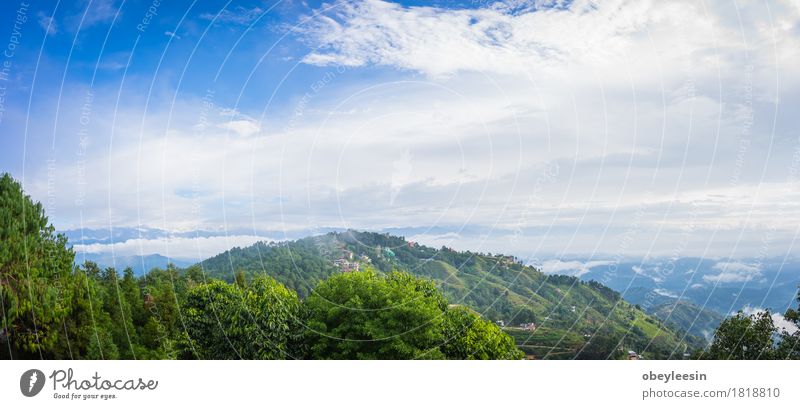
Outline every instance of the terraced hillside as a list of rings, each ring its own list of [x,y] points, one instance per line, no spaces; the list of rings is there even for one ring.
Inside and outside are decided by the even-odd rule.
[[[453,304],[466,304],[490,320],[501,322],[528,354],[534,357],[559,358],[617,358],[631,349],[648,358],[677,358],[698,345],[700,341],[692,336],[682,336],[656,318],[623,300],[618,293],[595,281],[584,282],[572,276],[547,275],[508,256],[430,247],[388,234],[346,231],[279,243],[258,243],[249,247],[232,249],[199,263],[209,275],[232,281],[236,272],[243,271],[246,275],[267,274],[294,289],[302,296],[308,295],[318,281],[342,270],[373,268],[381,272],[403,270],[435,280]],[[531,323],[535,325],[523,330],[520,326]]]

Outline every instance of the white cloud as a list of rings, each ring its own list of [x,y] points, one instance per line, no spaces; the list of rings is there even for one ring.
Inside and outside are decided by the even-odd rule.
[[[171,258],[193,260],[202,260],[216,255],[234,247],[245,247],[260,241],[276,241],[266,237],[245,235],[232,235],[228,236],[215,236],[191,238],[187,237],[168,237],[157,239],[129,239],[123,242],[108,244],[73,245],[76,253],[109,253],[113,251],[117,256],[137,256],[155,254],[161,254]]]
[[[459,233],[453,232],[441,234],[427,233],[416,234],[408,236],[407,240],[416,242],[436,248],[439,248],[443,246],[447,247],[451,247],[460,242],[463,238]],[[467,248],[459,248],[459,250],[467,250]]]
[[[219,23],[232,24],[244,26],[248,26],[254,23],[264,12],[264,10],[258,7],[247,8],[242,6],[237,6],[232,9],[223,9],[216,13],[205,13],[200,16],[201,19],[218,22]]]
[[[553,67],[561,63],[612,57],[619,58],[627,45],[626,36],[642,30],[650,19],[642,11],[647,5],[630,4],[623,8],[618,2],[588,10],[589,3],[577,1],[570,11],[543,10],[534,12],[514,12],[502,7],[456,10],[431,7],[407,7],[380,0],[341,2],[328,16],[316,20],[307,33],[320,48],[306,56],[304,60],[308,64],[360,66],[370,64],[389,65],[423,72],[430,75],[443,75],[465,70],[487,72],[512,73],[529,73],[538,68]]]
[[[110,23],[121,14],[120,8],[115,4],[117,0],[96,0],[86,3],[86,6],[74,14],[69,15],[64,18],[64,26],[69,30],[74,32],[79,30],[85,30],[93,26]]]
[[[775,5],[772,16],[777,20],[770,26],[767,19],[741,22],[735,16],[753,14],[758,18],[769,17],[767,10],[749,5],[734,13],[733,5],[717,1],[707,5],[689,1],[678,2],[613,0],[601,2],[579,0],[564,8],[549,8],[535,1],[498,2],[487,8],[467,9],[447,9],[432,7],[408,7],[381,0],[342,1],[302,30],[315,49],[303,59],[308,64],[358,66],[377,64],[418,71],[434,76],[453,74],[462,71],[511,74],[540,75],[542,71],[557,72],[568,66],[588,66],[596,74],[613,72],[625,64],[635,65],[619,73],[624,77],[642,67],[655,78],[669,74],[669,64],[687,54],[697,54],[699,64],[728,64],[721,57],[742,48],[741,34],[757,37],[747,41],[756,52],[761,43],[779,39],[780,50],[796,64],[798,54],[789,47],[797,44],[792,23],[796,23],[798,12],[790,0]],[[665,40],[671,41],[673,46],[662,46]]]
[[[678,294],[674,292],[661,288],[657,288],[652,291],[657,294],[662,296],[674,298],[678,298]]]
[[[543,272],[550,274],[562,274],[571,275],[579,277],[589,272],[591,268],[599,266],[610,265],[614,263],[611,261],[605,261],[601,260],[584,262],[575,260],[568,261],[556,260],[546,260],[537,267]]]
[[[248,137],[259,132],[261,129],[258,123],[254,121],[245,119],[240,119],[236,120],[233,120],[219,124],[218,126],[223,129],[231,130],[232,131],[243,137]]]
[[[717,262],[711,267],[715,270],[720,271],[737,271],[745,273],[754,275],[759,274],[760,270],[759,265],[754,265],[748,264],[741,262]]]
[[[83,18],[83,23],[84,27],[100,23],[107,23],[113,21],[115,17],[119,15],[121,9],[115,4],[117,0],[99,0],[91,2],[89,7]]]
[[[56,22],[53,17],[49,16],[43,12],[39,12],[37,15],[37,21],[40,27],[45,31],[47,35],[52,35],[58,33],[58,26]]]
[[[762,280],[763,276],[758,266],[737,262],[717,262],[712,268],[720,273],[716,274],[708,274],[703,276],[703,281],[718,283],[730,283],[747,282],[757,280]]]

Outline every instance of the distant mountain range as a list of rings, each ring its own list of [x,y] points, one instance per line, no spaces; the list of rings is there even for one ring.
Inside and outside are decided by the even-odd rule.
[[[720,260],[697,258],[657,258],[643,261],[630,261],[615,263],[602,260],[586,260],[570,259],[544,263],[543,268],[548,272],[580,276],[583,280],[597,280],[620,292],[626,300],[649,308],[667,302],[691,302],[707,310],[711,310],[725,316],[748,307],[769,309],[781,313],[794,304],[800,279],[800,261],[777,259],[755,260]]]
[[[121,255],[117,256],[113,256],[109,253],[102,253],[96,254],[90,253],[82,254],[76,255],[76,262],[80,264],[85,260],[93,261],[103,268],[109,267],[113,267],[120,271],[124,270],[125,268],[129,267],[133,270],[135,275],[140,276],[155,268],[165,268],[170,263],[179,268],[184,268],[195,264],[195,261],[187,260],[180,260],[163,256],[159,254],[154,254],[139,256],[127,256]]]
[[[652,258],[642,261],[612,262],[602,258],[589,260],[576,258],[555,260],[542,263],[541,267],[549,272],[578,276],[585,280],[596,280],[620,292],[627,301],[658,317],[664,322],[682,329],[694,335],[710,339],[715,329],[723,318],[740,310],[757,309],[767,309],[780,314],[795,303],[800,277],[800,260],[773,259],[757,260],[750,259]]]

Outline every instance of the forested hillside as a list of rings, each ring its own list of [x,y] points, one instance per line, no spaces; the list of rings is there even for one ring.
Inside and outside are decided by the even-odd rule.
[[[595,281],[585,282],[570,276],[546,275],[532,267],[521,264],[511,256],[457,251],[443,247],[438,249],[408,241],[402,237],[378,233],[347,231],[326,234],[289,242],[259,243],[246,248],[235,248],[199,263],[209,276],[232,281],[238,271],[251,276],[265,273],[298,292],[302,296],[308,296],[319,281],[342,269],[371,267],[385,273],[397,270],[407,271],[415,275],[432,279],[452,303],[467,305],[489,320],[503,323],[525,351],[532,356],[553,358],[566,357],[607,358],[632,350],[646,357],[661,358],[682,357],[685,352],[703,344],[699,339],[691,335],[682,334],[620,298],[618,293]],[[520,325],[534,323],[536,329],[520,329]]]

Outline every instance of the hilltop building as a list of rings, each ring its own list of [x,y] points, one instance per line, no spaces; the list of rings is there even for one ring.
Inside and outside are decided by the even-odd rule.
[[[360,266],[359,262],[355,262],[342,258],[341,258],[334,261],[333,264],[339,268],[343,272],[360,271]]]

